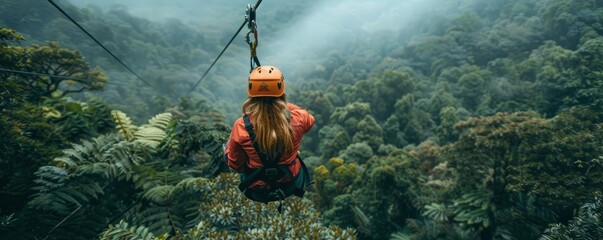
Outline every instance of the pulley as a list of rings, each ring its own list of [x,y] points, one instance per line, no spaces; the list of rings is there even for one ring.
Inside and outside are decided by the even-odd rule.
[[[248,3],[246,10],[246,18],[247,26],[249,30],[245,38],[246,41],[250,48],[250,73],[256,67],[261,66],[261,65],[257,56],[258,36],[256,17],[256,11],[255,7]],[[253,40],[251,39],[253,36]]]

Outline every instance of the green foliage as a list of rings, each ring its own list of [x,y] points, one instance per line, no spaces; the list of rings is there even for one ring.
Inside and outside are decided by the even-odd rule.
[[[356,179],[356,187],[352,192],[352,202],[347,204],[359,208],[354,212],[357,219],[356,223],[360,230],[363,234],[372,238],[381,239],[385,238],[391,234],[395,229],[395,224],[404,222],[408,218],[414,218],[419,216],[418,206],[414,205],[418,197],[419,183],[424,180],[418,170],[418,160],[402,150],[398,150],[385,157],[374,157],[369,160],[364,168],[365,169],[362,175]],[[367,219],[360,216],[368,215],[369,223],[360,220]],[[343,207],[346,205],[340,206],[335,205],[334,207]]]
[[[13,214],[2,216],[0,219],[0,232],[9,231],[14,227],[13,225],[16,220],[18,220],[14,217],[14,213],[11,213]]]
[[[288,92],[294,102],[307,108],[317,119],[316,129],[308,133],[303,149],[313,160],[317,190],[311,194],[327,223],[355,226],[365,238],[452,239],[536,239],[550,223],[569,221],[580,206],[601,194],[601,138],[602,87],[601,74],[603,2],[596,0],[553,0],[467,1],[462,0],[430,5],[420,19],[409,19],[382,30],[365,25],[350,38],[328,44],[328,48],[309,49],[292,62],[296,67],[287,71]],[[0,136],[0,169],[1,216],[12,216],[0,238],[14,239],[21,234],[41,238],[94,238],[102,228],[125,219],[110,230],[128,235],[147,229],[159,238],[261,238],[259,234],[280,233],[291,228],[235,232],[229,212],[239,214],[238,208],[216,208],[214,216],[206,218],[199,206],[207,201],[221,207],[220,201],[202,200],[204,181],[226,170],[221,151],[230,123],[240,111],[241,85],[231,81],[231,73],[246,73],[245,63],[229,55],[190,98],[180,98],[198,77],[194,72],[207,65],[223,41],[224,29],[205,23],[193,28],[175,20],[153,22],[130,15],[125,7],[115,7],[106,12],[94,6],[83,10],[64,2],[66,9],[138,72],[151,81],[155,88],[128,86],[138,80],[121,70],[107,72],[116,85],[92,66],[121,67],[92,42],[81,41],[81,34],[65,19],[31,0],[0,3],[0,25],[22,30],[24,35],[0,27],[0,67],[69,75],[74,78],[95,79],[92,83],[0,73]],[[101,135],[116,127],[107,105],[57,98],[83,87],[93,90],[103,87],[102,97],[127,112],[132,119],[116,125],[126,139],[116,134]],[[263,22],[275,33],[304,15],[311,4],[280,3],[285,7],[268,11]],[[56,200],[51,209],[21,208],[34,193]],[[162,112],[172,113],[172,119],[152,128],[134,127],[143,120]],[[566,236],[570,229],[597,229],[589,224],[571,221],[550,236]],[[34,42],[59,41],[25,46],[23,35]],[[33,226],[33,233],[20,233],[21,226]],[[74,142],[79,142],[61,156],[60,150]],[[140,159],[138,164],[108,159]],[[97,146],[103,135],[109,143]],[[58,66],[75,71],[62,73]],[[214,9],[200,10],[214,16]],[[34,178],[40,183],[32,190]],[[51,159],[64,159],[49,165]]]
[[[182,120],[174,127],[169,130],[166,141],[159,146],[164,157],[172,164],[185,165],[194,164],[200,167],[189,169],[185,172],[189,174],[204,176],[208,177],[215,176],[221,172],[229,171],[223,158],[223,150],[222,145],[227,141],[228,135],[228,129],[224,125],[216,124],[212,125],[198,122]]]
[[[199,213],[196,224],[181,229],[175,234],[164,234],[160,237],[153,238],[153,234],[146,228],[142,226],[135,226],[122,222],[118,225],[113,225],[106,229],[101,239],[166,239],[169,235],[175,239],[266,239],[304,238],[315,239],[356,239],[355,231],[351,229],[344,229],[332,226],[326,226],[322,224],[319,213],[315,211],[309,199],[289,198],[284,201],[284,208],[282,214],[276,214],[276,203],[264,204],[250,201],[241,194],[236,187],[238,183],[238,176],[234,174],[223,174],[213,179],[197,186],[194,191],[200,194],[199,198],[194,201],[198,203],[192,207]]]
[[[132,234],[144,238],[152,236],[143,232],[176,234],[178,230],[196,225],[200,212],[194,207],[198,205],[199,193],[206,179],[200,176],[204,173],[213,173],[206,165],[192,165],[196,162],[181,162],[177,164],[160,156],[168,156],[168,148],[156,147],[173,139],[183,138],[204,143],[193,150],[188,149],[172,148],[174,154],[187,156],[207,149],[221,148],[221,142],[226,134],[224,129],[218,130],[206,126],[205,131],[217,133],[205,135],[201,131],[196,137],[173,131],[177,124],[173,124],[169,113],[157,115],[149,120],[147,124],[137,127],[125,123],[126,115],[114,110],[114,115],[123,128],[132,130],[133,139],[127,140],[121,134],[107,134],[73,145],[71,149],[64,150],[63,155],[54,159],[54,165],[40,167],[36,173],[35,192],[26,211],[37,211],[41,216],[52,215],[57,217],[37,219],[40,223],[31,234],[39,234],[47,231],[49,236],[79,239],[97,235],[101,229],[119,218],[130,222],[135,219],[135,223],[148,226],[148,230],[136,227],[130,228],[122,224],[114,226],[105,237],[110,238]],[[163,134],[148,133],[145,129],[154,128]],[[87,227],[82,228],[81,223],[85,223]],[[29,216],[30,221],[35,217]],[[169,136],[164,131],[170,132]]]
[[[344,159],[336,158],[331,158],[328,163],[324,165],[320,165],[314,169],[313,179],[316,181],[315,190],[313,198],[317,204],[318,209],[326,209],[332,207],[330,206],[341,204],[343,209],[339,211],[334,210],[330,212],[328,210],[325,214],[326,221],[330,223],[336,222],[343,218],[334,212],[342,213],[346,210],[350,210],[350,206],[343,203],[350,200],[349,196],[340,198],[341,194],[349,193],[354,182],[361,172],[356,163],[352,162],[345,164]],[[349,221],[345,222],[349,224],[339,226],[350,226]]]
[[[463,109],[457,109],[453,107],[446,107],[442,108],[439,114],[440,120],[440,125],[436,128],[436,132],[438,136],[441,143],[444,144],[453,142],[457,140],[459,135],[458,131],[454,129],[454,125],[461,120],[463,120],[463,116],[461,110]]]
[[[384,120],[393,111],[395,103],[393,100],[408,93],[412,93],[416,87],[410,73],[390,70],[388,70],[377,76],[372,77],[366,80],[361,80],[356,82],[345,91],[345,97],[348,101],[346,102],[363,101],[369,103],[371,107],[371,113],[378,119]]]
[[[136,128],[136,126],[132,125],[132,122],[130,118],[124,113],[118,110],[112,110],[111,114],[116,124],[116,127],[121,134],[127,141],[130,141],[134,139],[133,133]]]
[[[331,123],[338,124],[345,128],[348,132],[355,132],[360,129],[358,129],[358,123],[366,116],[371,113],[371,109],[369,103],[357,102],[352,103],[348,104],[344,107],[336,108],[330,117]]]
[[[46,107],[42,107],[44,117],[52,123],[57,125],[57,130],[67,137],[70,142],[75,142],[85,137],[93,137],[113,130],[115,124],[111,118],[111,111],[105,103],[95,97],[85,102],[81,101],[77,101],[70,99],[62,98],[60,99],[50,99],[45,102]]]
[[[486,83],[485,79],[477,73],[469,73],[471,74],[466,74],[462,76],[459,80],[459,85],[460,87],[458,95],[464,100],[464,106],[468,106],[468,109],[475,110],[477,106],[481,99],[480,99],[484,93],[482,88]]]
[[[148,124],[146,124],[139,126],[132,125],[132,122],[126,114],[118,110],[114,110],[111,112],[118,130],[127,141],[136,141],[144,145],[154,148],[158,146],[167,135],[165,131],[172,120],[172,113],[163,113],[155,116],[148,120]]]
[[[5,28],[1,28],[0,31],[0,36],[1,46],[3,47],[7,47],[8,44],[6,43],[11,42],[20,41],[24,40],[24,39],[23,35],[20,34],[15,31],[16,30]]]
[[[574,106],[580,106],[589,108],[594,111],[601,111],[603,107],[599,90],[603,84],[599,75],[602,70],[600,64],[602,60],[600,56],[603,50],[603,45],[601,39],[594,39],[588,41],[584,44],[576,51],[565,49],[557,45],[552,42],[548,42],[532,54],[528,60],[529,68],[523,71],[532,71],[538,83],[537,88],[543,91],[538,97],[537,108],[543,112],[551,116],[564,109],[568,109]]]
[[[2,112],[0,119],[0,135],[4,136],[0,147],[0,166],[3,170],[0,174],[0,198],[1,204],[0,212],[14,214],[11,229],[6,237],[13,238],[23,232],[22,225],[38,217],[32,214],[26,207],[29,197],[37,192],[34,173],[42,166],[46,165],[61,154],[61,149],[68,147],[71,141],[77,141],[81,138],[86,138],[109,131],[112,127],[112,122],[109,117],[107,105],[98,100],[92,100],[88,103],[62,98],[51,97],[43,92],[36,92],[38,88],[28,85],[27,79],[35,79],[29,77],[3,72],[0,76],[0,108]],[[0,64],[3,68],[27,70],[26,68],[32,65],[30,59],[24,58],[24,54],[30,54],[33,50],[29,47],[15,46],[14,44],[24,39],[21,35],[11,30],[0,28],[2,36],[0,47]],[[46,63],[51,64],[63,63],[73,61],[86,65],[81,58],[64,49],[57,49],[58,52],[65,51],[65,55],[50,57]],[[61,199],[68,202],[68,197]],[[44,97],[48,100],[41,101]]]
[[[319,136],[321,140],[322,138],[322,143],[319,147],[319,153],[324,157],[330,157],[337,156],[340,150],[344,149],[352,142],[345,128],[340,125],[336,124],[334,125],[329,125],[322,127],[319,131]]]
[[[360,142],[362,143],[356,143],[348,145],[348,146],[345,150],[341,151],[340,152],[339,156],[343,159],[349,162],[357,164],[363,164],[367,162],[373,155],[374,157],[374,152],[371,147],[371,146],[364,142]]]
[[[136,141],[140,141],[144,145],[149,146],[153,148],[160,144],[161,142],[167,135],[165,131],[170,123],[172,119],[171,113],[163,113],[155,116],[148,120],[148,124],[146,124],[139,126],[134,134]]]
[[[603,237],[603,223],[602,212],[603,205],[601,199],[596,198],[594,202],[584,204],[580,209],[577,215],[566,224],[554,224],[547,229],[539,239],[544,240],[569,239],[599,239]]]
[[[373,150],[377,150],[382,143],[383,145],[383,140],[382,136],[383,132],[381,128],[375,120],[368,114],[364,119],[359,122],[357,128],[359,131],[354,134],[352,138],[352,143],[367,143]]]
[[[495,210],[495,206],[492,205],[490,201],[491,196],[490,196],[483,192],[477,193],[468,193],[463,195],[459,198],[454,200],[451,208],[454,215],[454,220],[460,222],[469,226],[475,226],[481,230],[489,227],[491,223],[491,216],[488,216]],[[426,210],[426,214],[428,213]]]
[[[58,43],[49,41],[48,45],[40,45],[36,44],[26,47],[14,44],[25,39],[13,30],[5,28],[0,28],[0,52],[2,56],[0,59],[0,67],[20,71],[33,72],[42,74],[57,75],[63,77],[54,77],[27,75],[3,72],[0,75],[3,85],[8,86],[17,87],[27,91],[22,91],[21,96],[26,100],[38,103],[45,99],[55,100],[71,93],[77,93],[102,89],[108,78],[97,69],[91,69],[88,63],[80,53],[76,51],[60,47]],[[9,89],[4,87],[5,91]]]
[[[553,0],[548,2],[539,9],[539,16],[542,20],[545,27],[544,30],[548,36],[568,47],[573,48],[579,44],[582,36],[590,31],[597,31],[600,35],[602,28],[600,21],[602,17],[600,10],[600,2],[596,1],[582,0],[573,1],[561,0]]]
[[[68,94],[88,91],[101,90],[107,81],[107,77],[97,69],[91,69],[88,63],[79,52],[60,47],[58,43],[49,41],[48,45],[42,45],[34,44],[30,47],[12,46],[2,46],[2,53],[7,55],[0,60],[0,66],[9,69],[61,76],[57,77],[23,75],[13,76],[26,86],[32,89],[35,94],[29,96],[32,100],[37,101],[41,99],[53,97],[62,97]],[[13,39],[20,39],[18,35]]]
[[[322,91],[303,91],[298,93],[300,95],[295,97],[300,101],[309,104],[306,106],[312,106],[312,110],[311,114],[315,117],[316,125],[323,125],[328,122],[329,118],[334,110],[334,107],[331,101],[326,94]]]
[[[128,226],[128,223],[122,221],[121,220],[119,224],[111,225],[109,227],[102,235],[100,239],[106,240],[113,239],[137,239],[146,240],[161,239],[156,237],[150,232],[149,232],[148,228],[140,226],[136,227],[135,226],[131,227]]]
[[[543,223],[551,223],[558,219],[567,219],[577,207],[577,202],[583,202],[600,194],[596,187],[601,180],[600,166],[596,163],[601,150],[601,142],[603,138],[597,123],[601,116],[586,109],[573,109],[549,120],[543,119],[532,113],[498,114],[494,116],[470,120],[457,125],[463,132],[458,142],[455,143],[447,154],[450,158],[450,165],[457,173],[455,190],[459,194],[452,203],[454,221],[462,223],[466,226],[474,225],[473,230],[486,237],[505,236],[517,238],[535,238],[543,229]],[[590,159],[590,170],[586,174],[586,165],[579,165],[583,159]]]
[[[424,216],[436,221],[440,222],[444,222],[448,221],[450,214],[451,216],[451,211],[446,205],[442,204],[433,203],[429,205],[424,206],[425,210],[422,214]]]
[[[427,220],[422,221],[413,219],[409,219],[406,223],[406,227],[401,231],[396,232],[391,234],[390,239],[395,240],[409,240],[432,239],[462,240],[475,240],[480,239],[478,235],[473,232],[468,231],[464,230],[460,227],[456,226],[452,226],[436,222],[432,222]]]

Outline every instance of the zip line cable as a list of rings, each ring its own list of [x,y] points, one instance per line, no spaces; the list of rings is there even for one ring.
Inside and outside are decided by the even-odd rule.
[[[192,93],[213,67],[230,45],[236,37],[245,26],[248,22],[249,20],[247,17],[227,44],[223,49],[218,56],[212,63],[209,68],[205,71],[200,79],[195,83],[191,89],[190,93]],[[263,0],[258,0],[253,8],[253,9],[257,9],[261,3],[262,1]]]
[[[74,80],[87,82],[93,80],[89,79],[77,78],[73,77],[56,75],[40,73],[23,71],[17,70],[8,69],[4,68],[0,68],[0,72],[16,73],[17,74],[29,75],[40,76],[57,78],[64,79],[69,79]],[[103,84],[112,84],[124,86],[129,86],[134,87],[134,85],[126,84],[128,83],[110,82],[106,82]]]
[[[67,18],[86,34],[93,40],[109,54],[117,61],[123,66],[140,80],[146,84],[147,85],[152,87],[152,85],[135,72],[121,60],[108,49],[93,36],[85,29],[70,16],[59,6],[53,1],[55,0],[48,0],[48,3],[49,2]]]

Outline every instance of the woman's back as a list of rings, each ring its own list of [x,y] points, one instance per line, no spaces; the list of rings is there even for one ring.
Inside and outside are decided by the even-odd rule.
[[[242,172],[246,169],[253,169],[262,167],[263,165],[251,141],[248,133],[245,128],[242,116],[234,122],[229,142],[225,152],[228,158],[228,165],[238,172]],[[314,117],[305,110],[293,104],[289,103],[287,105],[290,117],[289,123],[291,130],[291,136],[292,148],[289,152],[281,154],[278,164],[286,165],[290,165],[296,157],[304,134],[311,129],[315,121]],[[299,170],[299,166],[295,166],[291,171],[295,176]],[[249,115],[251,122],[255,120],[253,115]]]
[[[281,200],[291,195],[303,197],[305,189],[310,183],[310,176],[301,158],[297,155],[303,135],[313,127],[315,120],[306,110],[286,101],[284,77],[278,68],[271,66],[262,66],[254,69],[249,76],[247,90],[249,97],[243,105],[242,109],[244,116],[236,120],[233,126],[230,139],[224,152],[230,167],[241,174],[241,183],[238,188],[250,199],[261,202],[267,202]]]

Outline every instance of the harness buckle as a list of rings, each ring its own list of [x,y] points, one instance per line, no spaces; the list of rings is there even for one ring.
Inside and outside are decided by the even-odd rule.
[[[268,176],[276,176],[278,172],[277,168],[267,168],[269,169],[265,169],[265,175]]]

